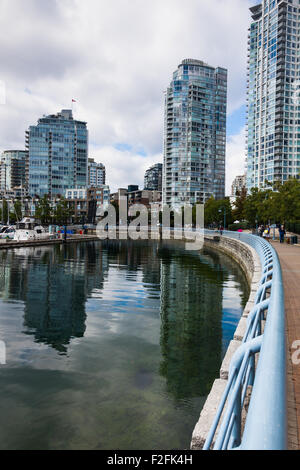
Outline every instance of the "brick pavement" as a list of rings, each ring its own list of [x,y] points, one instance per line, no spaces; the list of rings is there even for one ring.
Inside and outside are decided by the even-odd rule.
[[[288,374],[287,381],[288,409],[288,439],[289,449],[300,449],[300,364],[297,365],[292,359],[299,347],[296,350],[293,346],[295,341],[300,341],[300,245],[295,245],[281,244],[277,242],[271,242],[278,254],[281,265],[283,278],[285,297],[286,331],[287,339],[287,358],[288,362],[287,367]],[[295,356],[300,360],[300,352]]]

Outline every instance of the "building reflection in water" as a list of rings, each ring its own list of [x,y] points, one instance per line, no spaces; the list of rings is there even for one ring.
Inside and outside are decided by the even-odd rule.
[[[66,353],[71,339],[83,337],[86,329],[86,320],[85,305],[88,297],[95,288],[102,289],[104,274],[108,269],[107,256],[102,253],[101,246],[91,243],[85,245],[77,244],[66,246],[57,246],[49,248],[25,248],[1,253],[0,294],[3,299],[15,299],[24,301],[24,334],[33,335],[36,342],[44,343],[51,346],[61,353]]]
[[[201,254],[189,253],[180,248],[156,242],[109,241],[85,244],[71,244],[67,246],[28,248],[0,252],[0,295],[2,299],[22,300],[24,304],[24,334],[33,335],[36,342],[45,343],[65,355],[72,338],[82,338],[86,330],[86,301],[97,290],[97,297],[101,303],[100,293],[105,289],[105,280],[109,274],[109,266],[124,270],[124,274],[130,281],[135,280],[138,272],[142,273],[143,289],[147,297],[160,303],[161,330],[160,335],[161,360],[159,373],[166,379],[167,389],[176,399],[207,395],[213,380],[217,375],[222,357],[222,314],[222,304],[224,280],[233,267],[225,256],[206,250]],[[242,273],[235,267],[237,279]]]
[[[195,396],[204,396],[208,394],[212,382],[217,375],[220,363],[222,348],[222,300],[224,273],[220,266],[220,260],[217,254],[206,252],[199,259],[199,255],[173,252],[169,259],[162,252],[161,276],[161,350],[163,358],[160,369],[161,374],[166,378],[168,391],[177,399]]]

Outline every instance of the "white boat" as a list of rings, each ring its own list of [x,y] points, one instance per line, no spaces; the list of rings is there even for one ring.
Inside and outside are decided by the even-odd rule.
[[[14,241],[24,241],[39,240],[49,238],[49,233],[45,230],[43,226],[37,224],[34,218],[25,217],[17,226],[14,236]]]
[[[14,239],[15,232],[16,230],[16,226],[8,226],[8,227],[1,231],[0,235],[0,239]]]
[[[9,226],[7,225],[2,225],[1,223],[0,230],[0,234],[4,232]]]

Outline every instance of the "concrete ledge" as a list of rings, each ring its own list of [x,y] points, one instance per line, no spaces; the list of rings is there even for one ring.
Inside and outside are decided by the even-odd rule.
[[[234,335],[234,340],[241,342],[243,339],[245,335],[247,327],[247,317],[243,316],[242,316],[239,323]]]
[[[250,315],[249,314],[254,307],[254,300],[249,300],[246,305],[244,310],[242,316],[246,318]]]
[[[241,345],[241,341],[233,340],[230,343],[220,369],[220,378],[227,381],[228,379],[230,363],[232,358],[234,354]]]
[[[201,412],[199,420],[195,428],[192,436],[191,449],[194,450],[202,450],[206,440],[206,438],[211,427],[218,407],[221,399],[225,390],[227,384],[227,380],[217,379],[214,383],[212,387],[211,391],[207,399],[204,407]],[[213,445],[215,442],[213,440]]]

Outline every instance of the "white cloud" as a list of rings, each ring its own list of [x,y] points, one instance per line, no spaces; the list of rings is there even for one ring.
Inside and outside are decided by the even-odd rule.
[[[114,193],[119,188],[126,188],[130,184],[137,184],[143,188],[145,171],[152,165],[159,162],[162,162],[162,155],[155,155],[142,156],[132,151],[127,150],[123,151],[117,149],[110,146],[99,148],[96,147],[92,148],[90,154],[94,156],[96,161],[103,162],[110,173],[109,177],[112,182],[111,189]]]
[[[229,71],[228,109],[229,113],[239,108],[245,101],[246,73],[247,34],[250,18],[248,8],[255,0],[138,0],[26,0],[1,0],[0,5],[0,42],[1,80],[5,81],[7,93],[7,104],[0,107],[0,150],[16,147],[24,148],[24,130],[44,114],[55,113],[61,109],[70,107],[72,98],[79,100],[74,117],[88,122],[91,150],[102,148],[95,157],[109,159],[104,154],[104,148],[110,159],[107,164],[108,181],[114,187],[120,182],[131,182],[134,177],[141,182],[146,161],[161,161],[163,134],[163,93],[170,82],[173,73],[182,59],[190,57],[203,60],[214,66],[225,66]],[[125,155],[116,154],[113,147],[119,143],[126,143],[133,149]],[[117,169],[122,158],[127,160],[122,179]],[[149,157],[140,157],[137,150],[144,150]]]
[[[245,128],[242,128],[239,134],[231,136],[227,139],[227,150],[226,173],[226,195],[230,196],[231,192],[231,186],[233,181],[236,176],[245,174],[245,161],[246,157],[245,148]]]

